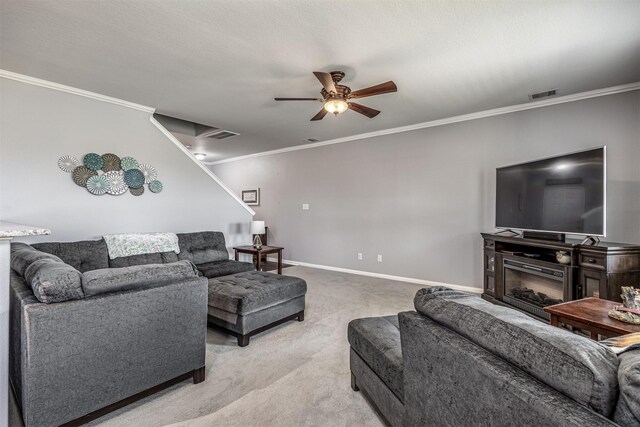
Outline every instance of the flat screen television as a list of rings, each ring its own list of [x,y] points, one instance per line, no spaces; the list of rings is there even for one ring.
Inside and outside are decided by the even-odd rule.
[[[605,236],[606,228],[606,147],[593,149],[530,162],[497,168],[496,195],[496,228],[512,229],[594,236]]]

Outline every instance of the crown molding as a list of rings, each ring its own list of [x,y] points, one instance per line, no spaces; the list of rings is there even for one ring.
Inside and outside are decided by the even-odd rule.
[[[197,160],[193,154],[179,141],[160,123],[151,114],[150,119],[151,123],[155,126],[175,145],[185,154],[201,169],[208,175],[231,196],[245,209],[253,216],[257,213],[245,203],[242,200],[239,196],[230,189],[227,185],[222,182],[218,176],[213,173],[213,171]]]
[[[259,157],[315,148],[352,141],[440,126],[532,109],[541,108],[554,105],[637,90],[640,90],[640,82],[633,83],[594,90],[545,100],[537,101],[494,109],[399,127],[386,129],[324,141],[262,152],[206,163],[209,166],[239,161]],[[4,78],[94,99],[153,114],[155,112],[155,108],[92,92],[0,69],[0,78]],[[214,179],[244,205],[239,198],[226,187],[216,176],[212,175]],[[194,158],[197,163],[205,170],[211,170]],[[252,209],[245,205],[252,214],[256,214]],[[165,128],[158,123],[161,130]],[[191,157],[191,152],[186,151]],[[178,145],[182,149],[182,144]]]
[[[146,112],[152,114],[155,112],[155,108],[150,107],[107,96],[92,92],[64,85],[36,78],[0,69],[0,78],[8,79],[51,89],[68,93],[93,99],[129,108]]]
[[[0,78],[4,78],[59,91],[89,98],[145,112],[150,114],[150,121],[155,126],[175,145],[230,195],[244,208],[253,216],[256,212],[248,206],[208,168],[195,158],[191,152],[186,149],[172,134],[153,117],[156,108],[149,107],[96,93],[75,88],[44,80],[0,69]]]
[[[417,284],[430,287],[439,286],[445,286],[449,288],[466,292],[477,294],[481,294],[483,290],[481,288],[475,287],[451,284],[420,279],[397,276],[379,273],[328,266],[309,263],[291,260],[287,260],[283,259],[282,262],[286,264],[320,269],[364,276]],[[268,257],[267,259],[273,262],[277,262],[277,258]]]
[[[628,84],[594,90],[560,97],[488,110],[410,125],[382,130],[308,144],[261,152],[207,163],[210,166],[244,160],[259,157],[315,148],[357,140],[417,130],[484,118],[555,105],[626,92],[640,90],[640,81]]]

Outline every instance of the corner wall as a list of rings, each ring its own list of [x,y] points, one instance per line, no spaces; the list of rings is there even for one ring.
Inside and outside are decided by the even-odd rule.
[[[261,187],[261,205],[254,207],[257,219],[264,219],[269,227],[269,243],[284,246],[286,259],[315,264],[481,288],[482,278],[481,232],[494,230],[495,167],[608,145],[607,240],[640,244],[640,90],[441,126],[214,165],[212,169],[233,191]],[[310,210],[301,210],[302,203],[310,204]],[[363,252],[363,261],[357,261],[357,252]],[[383,263],[375,261],[378,254],[383,256]],[[318,122],[317,126],[327,126],[331,123]]]
[[[150,122],[151,113],[0,77],[0,218],[6,221],[36,225],[52,229],[51,236],[18,239],[24,241],[68,241],[97,238],[108,233],[217,230],[224,231],[228,246],[249,243],[248,225],[253,216]],[[162,193],[154,194],[146,190],[140,198],[127,193],[120,196],[94,196],[72,182],[71,175],[60,170],[57,165],[58,157],[67,154],[80,159],[88,152],[116,154],[121,157],[130,156],[155,167],[163,187]]]

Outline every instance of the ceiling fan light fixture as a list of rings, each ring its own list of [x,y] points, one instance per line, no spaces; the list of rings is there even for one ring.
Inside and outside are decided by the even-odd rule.
[[[338,84],[344,76],[344,72],[340,71],[333,71],[329,73],[324,72],[314,71],[313,73],[323,86],[321,92],[323,98],[273,98],[277,101],[319,101],[323,103],[323,108],[310,119],[310,121],[318,121],[323,119],[328,113],[332,113],[336,116],[344,112],[348,109],[372,119],[381,112],[349,100],[396,92],[398,88],[393,81],[388,81],[380,84],[355,91],[353,91],[347,86]]]
[[[337,115],[347,110],[348,106],[347,102],[343,99],[339,98],[329,98],[324,105],[324,109],[328,112]]]

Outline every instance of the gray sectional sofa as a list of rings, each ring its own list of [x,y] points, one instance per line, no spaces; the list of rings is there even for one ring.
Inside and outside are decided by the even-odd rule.
[[[180,253],[168,252],[109,259],[106,243],[102,240],[67,243],[12,244],[10,290],[10,379],[26,426],[60,425],[72,421],[86,421],[163,385],[190,377],[197,383],[204,380],[204,374],[208,300],[208,278],[253,270],[253,264],[229,260],[222,233],[217,232],[179,233]]]
[[[362,390],[391,426],[417,426],[421,425],[448,426],[472,425],[493,426],[602,426],[607,425],[640,426],[640,350],[633,350],[618,356],[597,342],[541,322],[509,308],[493,305],[479,298],[441,287],[419,290],[414,300],[416,312],[403,312],[393,316],[357,319],[350,322],[348,329],[353,390]]]
[[[109,259],[106,243],[102,239],[98,240],[59,243],[55,242],[49,242],[33,244],[32,247],[41,251],[57,256],[62,259],[68,264],[81,272],[99,269],[129,267],[139,265],[172,263],[179,261],[189,261],[194,264],[202,276],[209,278],[255,270],[252,263],[230,260],[226,247],[223,233],[214,231],[201,231],[203,232],[181,233],[177,234],[179,243],[180,253],[168,252],[137,255]]]

